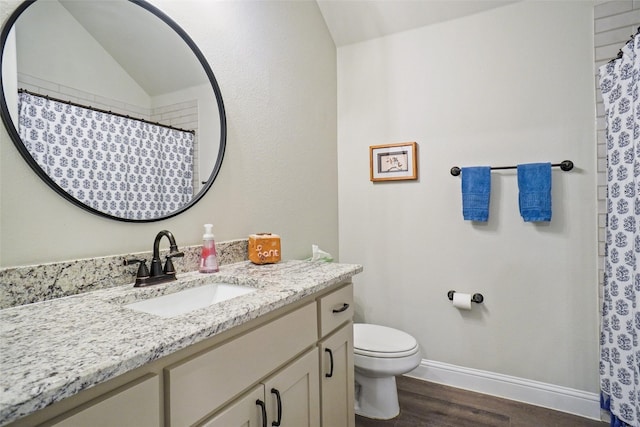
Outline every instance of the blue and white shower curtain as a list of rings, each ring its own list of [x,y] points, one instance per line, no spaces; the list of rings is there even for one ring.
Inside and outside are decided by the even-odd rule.
[[[131,219],[153,219],[172,213],[193,199],[193,154],[194,134],[129,118],[68,104],[21,91],[19,99],[19,134],[25,146],[37,163],[58,186],[82,203],[97,210],[117,217]]]
[[[605,107],[607,126],[606,134],[607,152],[607,175],[608,179],[606,245],[601,334],[600,377],[603,408],[609,410],[612,416],[611,425],[640,427],[640,268],[638,264],[640,249],[640,106],[638,86],[640,75],[640,35],[636,35],[622,50],[621,57],[601,67],[600,72],[600,87]]]

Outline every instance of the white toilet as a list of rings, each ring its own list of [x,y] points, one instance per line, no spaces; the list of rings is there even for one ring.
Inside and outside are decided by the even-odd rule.
[[[400,413],[395,377],[408,372],[419,366],[422,357],[417,342],[414,337],[402,331],[380,325],[356,323],[354,327],[354,358],[356,390],[355,395],[355,413],[368,418],[381,419],[392,419]]]

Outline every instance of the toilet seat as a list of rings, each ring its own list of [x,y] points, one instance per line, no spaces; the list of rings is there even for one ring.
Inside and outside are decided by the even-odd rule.
[[[418,344],[414,337],[404,332],[392,328],[379,325],[369,324],[354,324],[354,353],[363,356],[382,358],[399,358],[413,355],[419,351]]]

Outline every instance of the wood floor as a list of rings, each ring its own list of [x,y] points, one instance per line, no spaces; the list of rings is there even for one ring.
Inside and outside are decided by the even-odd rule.
[[[398,417],[388,421],[372,420],[356,415],[356,427],[526,427],[605,427],[609,424],[539,407],[419,380],[402,376],[397,378],[398,393],[401,411]]]

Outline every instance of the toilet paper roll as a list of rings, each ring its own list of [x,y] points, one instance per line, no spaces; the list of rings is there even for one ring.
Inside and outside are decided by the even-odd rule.
[[[466,310],[471,310],[472,298],[471,294],[458,292],[453,293],[453,306],[459,309]]]

